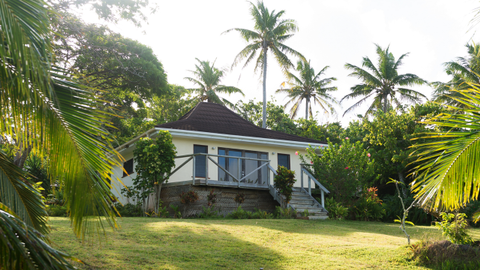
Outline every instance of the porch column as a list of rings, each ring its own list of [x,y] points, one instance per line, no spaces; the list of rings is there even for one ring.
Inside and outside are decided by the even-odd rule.
[[[321,204],[324,209],[325,209],[324,198],[324,192],[322,188],[321,191]]]

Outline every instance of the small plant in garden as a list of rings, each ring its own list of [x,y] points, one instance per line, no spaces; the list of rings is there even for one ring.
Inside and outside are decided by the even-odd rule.
[[[214,189],[211,190],[209,195],[207,195],[207,203],[208,201],[207,205],[208,207],[212,207],[213,208],[215,203],[217,202],[217,195],[218,194],[214,193]]]
[[[182,218],[182,215],[179,209],[179,206],[171,205],[168,206],[173,210],[174,214],[174,218]]]
[[[282,207],[286,207],[286,203],[287,205],[291,199],[291,195],[293,191],[293,186],[296,181],[294,178],[295,176],[295,172],[286,168],[282,166],[279,166],[276,172],[277,174],[274,179],[274,186],[277,191],[281,194],[285,196],[285,205]]]
[[[163,203],[161,200],[160,200],[158,208],[158,212],[155,212],[154,210],[147,212],[145,212],[146,215],[150,217],[154,217],[167,218],[169,217],[169,213],[166,206],[164,208]]]
[[[307,156],[301,158],[303,163],[309,164],[310,163],[307,159],[313,162],[312,168],[313,174],[324,187],[329,190],[332,197],[343,205],[351,205],[352,201],[359,189],[365,186],[369,186],[375,178],[374,166],[374,162],[369,153],[364,148],[361,142],[352,143],[349,139],[343,139],[340,145],[328,141],[328,147],[322,148],[315,148],[311,147],[307,149]]]
[[[308,209],[306,209],[301,213],[302,217],[308,217],[310,215]]]
[[[389,183],[393,182],[395,185],[398,193],[398,197],[400,200],[402,206],[403,212],[402,218],[396,219],[393,221],[400,223],[401,223],[400,228],[404,233],[407,237],[408,245],[410,245],[410,235],[407,233],[405,225],[406,224],[415,225],[411,222],[406,220],[408,216],[409,211],[414,205],[416,201],[414,200],[411,204],[411,205],[406,208],[404,203],[404,199],[402,198],[400,190],[398,184],[403,184],[403,183],[390,178],[391,180]]]
[[[273,218],[273,214],[267,212],[259,209],[256,209],[252,216],[253,219],[269,219]]]
[[[327,198],[325,203],[325,207],[328,212],[328,214],[329,218],[334,219],[341,220],[346,218],[348,214],[348,208],[343,206],[342,207],[342,203],[336,202],[334,198]]]
[[[454,213],[441,213],[440,215],[443,220],[435,225],[442,230],[442,234],[447,237],[448,240],[455,244],[470,244],[473,242],[472,238],[468,235],[466,231],[468,224],[466,218],[466,214],[462,213],[452,214]]]
[[[246,195],[244,193],[240,192],[239,193],[238,192],[234,198],[234,200],[237,204],[237,206],[240,206],[245,200]]]
[[[356,220],[371,221],[380,221],[385,213],[385,209],[381,205],[382,202],[376,193],[378,190],[375,186],[370,188],[366,188],[362,193],[359,199],[355,203],[352,209]]]
[[[178,196],[180,196],[180,200],[181,202],[184,206],[183,216],[186,217],[187,217],[186,212],[187,206],[195,202],[199,199],[198,193],[195,191],[192,190],[187,192],[183,192]]]
[[[274,213],[274,217],[278,219],[292,219],[296,218],[298,212],[291,208],[283,208],[277,205]]]
[[[159,212],[158,206],[160,201],[160,195],[162,184],[168,181],[172,168],[175,167],[175,162],[176,148],[172,141],[172,135],[167,131],[158,131],[157,138],[154,140],[148,137],[142,138],[136,142],[136,147],[134,151],[134,158],[136,163],[135,170],[138,176],[133,180],[134,188],[138,193],[134,196],[141,200],[145,211],[150,199],[150,194],[154,193],[156,202],[154,211]]]
[[[227,218],[240,219],[248,219],[252,218],[253,215],[252,212],[247,211],[242,209],[241,205],[240,207],[239,205],[238,208],[230,213],[226,216]]]

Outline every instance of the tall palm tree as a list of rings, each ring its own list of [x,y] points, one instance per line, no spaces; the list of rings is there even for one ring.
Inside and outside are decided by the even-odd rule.
[[[438,82],[432,83],[435,87],[433,97],[435,101],[449,105],[453,105],[457,107],[461,107],[464,105],[455,101],[452,97],[462,98],[462,97],[457,90],[462,90],[470,88],[469,83],[476,84],[480,84],[480,45],[472,44],[466,44],[468,55],[466,58],[462,57],[458,57],[456,61],[453,61],[444,63],[446,73],[452,76],[452,78],[449,82],[445,83]]]
[[[300,77],[295,76],[292,72],[287,71],[287,77],[289,80],[288,84],[292,88],[280,89],[275,92],[280,93],[286,93],[290,99],[284,106],[294,103],[290,111],[290,115],[292,119],[297,115],[298,109],[303,100],[305,100],[305,119],[308,119],[308,116],[313,117],[311,101],[313,100],[313,103],[318,103],[326,114],[335,112],[335,110],[330,102],[336,103],[336,100],[327,92],[336,91],[338,87],[327,86],[337,79],[333,77],[320,79],[320,78],[330,66],[325,66],[321,71],[316,74],[309,61],[298,60],[296,69],[299,73]]]
[[[83,237],[91,231],[102,230],[105,220],[112,226],[116,227],[115,211],[111,197],[109,180],[113,166],[118,163],[113,159],[118,155],[112,148],[110,135],[103,128],[107,124],[108,115],[97,109],[101,103],[89,90],[60,75],[65,72],[51,65],[52,56],[50,20],[49,16],[52,12],[43,0],[2,0],[0,4],[0,104],[0,144],[11,144],[22,153],[30,152],[48,159],[48,172],[52,178],[63,182],[65,199],[74,232],[79,236]],[[40,194],[22,170],[0,150],[0,252],[1,268],[10,269],[40,268],[45,269],[70,267],[65,260],[67,255],[56,251],[46,244],[48,228],[46,224],[46,212]]]
[[[426,120],[425,124],[438,127],[438,131],[434,130],[419,137],[430,141],[415,146],[415,151],[410,155],[415,159],[412,163],[413,167],[411,175],[415,177],[412,188],[423,207],[435,211],[450,211],[461,208],[468,202],[479,198],[480,190],[480,168],[477,163],[480,158],[480,105],[480,85],[471,84],[469,89],[458,91],[458,95],[452,97],[454,101],[464,105],[460,107],[453,107],[453,113],[444,113],[431,119]],[[463,113],[455,113],[459,111]]]
[[[256,5],[250,2],[251,6],[250,11],[252,17],[255,23],[254,30],[235,28],[228,30],[225,33],[232,31],[236,31],[240,33],[241,37],[249,43],[235,58],[233,65],[234,66],[245,60],[244,68],[256,57],[255,72],[260,68],[262,69],[261,74],[263,74],[263,106],[262,127],[266,128],[266,108],[267,102],[266,85],[267,63],[267,56],[269,49],[273,54],[279,64],[285,72],[289,68],[294,66],[287,56],[288,53],[299,57],[305,59],[300,53],[285,45],[284,42],[293,36],[298,29],[294,20],[280,18],[284,15],[285,11],[274,12],[276,10],[269,11],[260,0]]]
[[[187,89],[198,94],[197,98],[201,101],[204,101],[216,103],[224,105],[228,105],[233,108],[234,104],[224,98],[221,98],[216,94],[221,93],[225,93],[229,94],[236,93],[244,94],[241,90],[237,88],[232,86],[228,86],[220,85],[220,82],[225,72],[214,67],[215,62],[211,63],[208,61],[200,61],[197,57],[196,59],[198,63],[195,70],[190,72],[194,73],[195,78],[189,77],[184,78],[194,83],[200,87],[198,88]]]
[[[402,61],[408,54],[403,54],[396,60],[392,53],[389,51],[389,47],[383,49],[378,45],[376,45],[376,52],[378,56],[378,64],[377,68],[368,57],[364,57],[362,63],[362,68],[348,63],[344,65],[346,68],[353,71],[349,76],[356,77],[363,81],[363,83],[356,85],[351,88],[351,93],[343,97],[340,101],[353,98],[361,97],[361,99],[345,111],[344,115],[352,110],[357,108],[362,104],[368,100],[373,99],[365,115],[371,114],[376,110],[381,110],[385,112],[390,109],[395,105],[399,106],[401,100],[417,103],[423,98],[427,99],[423,94],[414,90],[406,88],[410,86],[427,84],[426,81],[413,74],[398,74],[398,68],[402,65]]]

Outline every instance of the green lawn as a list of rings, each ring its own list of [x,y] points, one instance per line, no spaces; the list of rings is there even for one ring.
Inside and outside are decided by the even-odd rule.
[[[213,220],[191,219],[186,220],[145,218],[119,218],[121,229],[115,232],[107,231],[107,239],[100,244],[82,244],[74,237],[67,218],[51,218],[52,232],[50,236],[56,247],[84,261],[90,266],[86,269],[261,269],[344,269],[423,269],[410,262],[405,239],[397,224],[390,224],[373,222],[288,220]],[[441,238],[441,234],[435,227],[416,226],[408,228],[414,242],[425,237]],[[480,239],[480,229],[474,229],[469,231],[476,240]]]

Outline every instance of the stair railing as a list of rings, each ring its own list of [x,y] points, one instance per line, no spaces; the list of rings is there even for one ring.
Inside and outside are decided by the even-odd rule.
[[[318,181],[307,167],[312,165],[305,164],[301,164],[301,187],[304,191],[304,174],[308,175],[307,176],[308,191],[306,191],[311,197],[312,182],[318,186],[321,192],[321,205],[324,209],[325,207],[325,193],[330,193],[323,185],[318,182]]]

